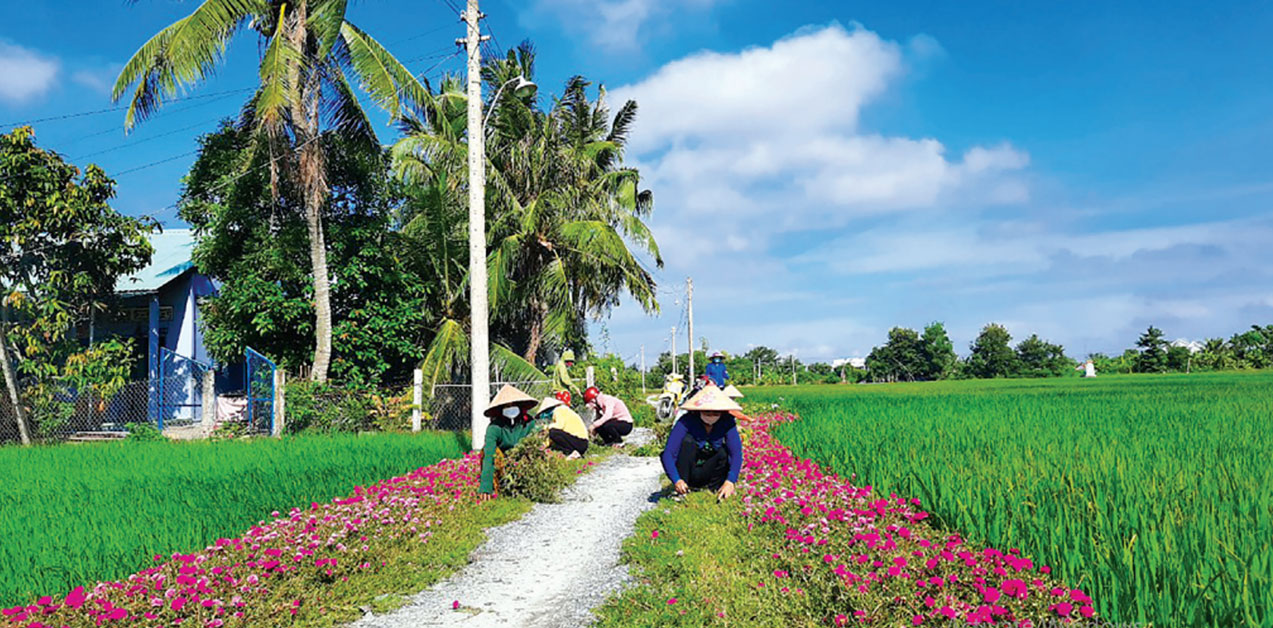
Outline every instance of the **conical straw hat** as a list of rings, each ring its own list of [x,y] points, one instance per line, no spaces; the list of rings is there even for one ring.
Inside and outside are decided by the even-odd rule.
[[[741,410],[741,406],[728,397],[722,390],[714,385],[709,384],[684,403],[681,408],[688,411],[716,411],[725,412],[733,410]]]
[[[510,405],[515,405],[525,410],[529,410],[538,403],[534,398],[514,387],[506,384],[501,389],[488,406],[484,412],[485,415],[491,418],[495,418],[499,413],[500,408]]]
[[[734,399],[743,398],[744,396],[734,385],[730,384],[725,387],[722,392],[729,398]]]
[[[536,415],[559,406],[563,405],[563,401],[551,396],[543,399],[533,412]]]

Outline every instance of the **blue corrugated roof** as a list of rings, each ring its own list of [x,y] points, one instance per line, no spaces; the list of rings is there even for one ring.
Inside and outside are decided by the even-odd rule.
[[[150,264],[139,271],[118,281],[116,291],[123,293],[148,293],[158,291],[163,285],[176,278],[193,266],[192,254],[195,241],[192,231],[188,229],[166,229],[161,233],[153,233],[148,237],[154,251]]]

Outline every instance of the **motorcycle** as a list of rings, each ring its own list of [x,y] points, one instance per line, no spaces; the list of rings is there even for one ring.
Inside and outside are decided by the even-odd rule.
[[[652,404],[656,409],[657,418],[662,422],[670,421],[685,398],[686,388],[681,375],[677,373],[672,373],[666,376],[664,387]]]

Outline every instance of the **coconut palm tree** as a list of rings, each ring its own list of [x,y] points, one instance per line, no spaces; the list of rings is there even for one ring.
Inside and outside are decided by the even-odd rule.
[[[228,42],[245,26],[260,38],[259,85],[245,108],[241,122],[257,131],[257,149],[268,151],[272,188],[277,196],[280,173],[294,178],[300,188],[309,236],[316,323],[312,378],[325,382],[331,357],[331,316],[330,283],[323,227],[323,210],[330,190],[325,177],[325,138],[336,134],[374,149],[379,143],[350,83],[351,76],[373,100],[395,118],[429,95],[421,83],[380,44],[346,19],[347,0],[205,0],[188,16],[161,30],[143,45],[123,67],[112,92],[115,102],[127,97],[126,130],[154,114],[180,90],[202,82],[221,63]]]
[[[630,243],[661,267],[663,262],[656,242],[644,221],[653,209],[652,193],[639,189],[639,172],[622,166],[623,152],[638,105],[628,100],[611,119],[603,87],[596,101],[590,101],[586,92],[590,85],[582,76],[568,79],[563,94],[546,113],[537,111],[530,104],[510,97],[492,105],[491,197],[495,215],[490,226],[492,243],[488,259],[492,281],[492,307],[509,311],[505,320],[514,333],[526,332],[517,344],[527,361],[534,362],[542,345],[559,346],[582,337],[585,318],[600,316],[619,303],[625,292],[650,313],[658,310],[654,278],[633,253]],[[502,59],[491,62],[484,70],[490,85],[501,85],[517,75],[533,76],[534,50],[525,43]]]
[[[604,314],[626,292],[650,312],[657,309],[655,281],[629,247],[629,240],[662,266],[656,242],[643,221],[652,210],[652,194],[638,189],[638,172],[621,166],[623,145],[637,107],[628,102],[611,123],[603,96],[593,103],[586,98],[588,83],[579,77],[567,82],[565,94],[548,112],[539,110],[534,99],[498,89],[517,75],[533,78],[534,50],[525,43],[502,59],[490,60],[483,70],[489,94],[501,93],[500,101],[488,103],[487,195],[489,295],[492,315],[492,357],[506,375],[514,371],[529,376],[542,346],[561,347],[583,339],[586,316]],[[404,136],[392,150],[395,171],[413,193],[409,216],[403,217],[404,232],[435,253],[462,236],[466,227],[465,193],[466,157],[465,93],[459,80],[444,80],[418,117],[413,115],[403,125]],[[466,249],[451,246],[445,277],[435,268],[435,285],[453,287],[437,310],[443,313],[424,361],[427,376],[435,380],[456,371],[467,355],[467,302]]]
[[[408,247],[403,258],[411,261],[429,289],[426,308],[431,320],[432,337],[421,365],[428,386],[461,373],[469,358],[469,335],[467,218],[466,163],[467,104],[463,83],[456,77],[446,77],[420,108],[400,121],[403,137],[392,148],[392,163],[396,176],[405,183],[407,198],[398,217],[400,228]],[[542,380],[543,373],[499,342],[493,342],[490,360],[506,381]]]

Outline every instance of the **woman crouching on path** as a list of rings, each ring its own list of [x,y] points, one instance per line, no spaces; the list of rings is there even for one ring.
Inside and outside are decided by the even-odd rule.
[[[486,430],[483,451],[479,495],[488,497],[494,494],[494,474],[496,450],[507,451],[535,430],[529,410],[538,404],[536,400],[513,386],[505,385],[490,403],[484,413],[491,421]]]
[[[686,412],[673,427],[661,457],[663,467],[676,492],[682,495],[693,489],[711,489],[721,501],[733,495],[742,464],[743,447],[734,417],[730,413],[734,411],[741,411],[741,407],[714,385],[709,384],[681,406]]]
[[[548,448],[566,455],[568,459],[577,459],[586,454],[589,444],[587,428],[580,416],[559,398],[546,397],[541,402],[535,413],[539,421],[547,423]]]

